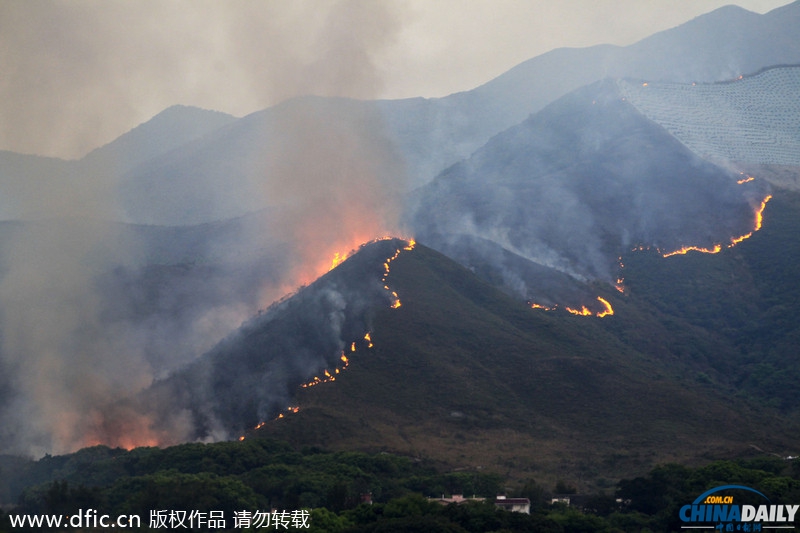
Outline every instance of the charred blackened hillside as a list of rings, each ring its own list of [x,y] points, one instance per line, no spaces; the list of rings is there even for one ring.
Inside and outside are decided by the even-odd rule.
[[[766,195],[765,186],[758,181],[737,185],[738,173],[720,168],[698,157],[661,127],[643,116],[621,95],[615,83],[607,79],[567,95],[519,125],[495,137],[470,158],[446,170],[431,183],[417,191],[416,204],[409,210],[408,221],[420,240],[455,257],[471,256],[472,266],[482,269],[493,267],[499,277],[514,278],[519,277],[497,261],[498,253],[484,254],[479,267],[475,251],[458,250],[466,235],[489,241],[532,262],[560,271],[580,280],[614,281],[619,255],[635,246],[649,246],[667,253],[687,245],[703,246],[724,245],[753,230],[755,212]],[[534,299],[550,290],[546,284],[525,285],[523,296]]]
[[[155,384],[141,396],[144,411],[159,414],[155,425],[161,428],[182,425],[187,433],[183,438],[230,438],[286,410],[296,391],[304,385],[333,379],[347,367],[347,354],[367,346],[375,309],[400,305],[398,296],[389,289],[386,280],[389,260],[409,244],[405,240],[387,239],[371,243],[333,270],[291,296],[276,303],[244,324],[192,365]]]

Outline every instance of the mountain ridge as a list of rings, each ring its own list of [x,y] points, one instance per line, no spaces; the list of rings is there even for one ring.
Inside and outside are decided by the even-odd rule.
[[[800,6],[796,2],[763,15],[722,8],[625,47],[602,45],[580,49],[557,49],[528,60],[476,88],[440,98],[367,101],[353,101],[348,112],[376,115],[368,127],[353,128],[359,117],[347,118],[343,121],[360,142],[368,145],[374,137],[383,137],[404,160],[408,189],[424,184],[450,165],[470,155],[496,134],[520,122],[549,103],[575,89],[606,77],[678,81],[716,81],[748,74],[771,65],[800,63],[800,44],[792,22],[800,18]],[[249,148],[229,152],[228,135],[199,125],[169,126],[181,134],[154,151],[142,147],[115,153],[122,141],[98,148],[83,163],[88,174],[128,172],[121,203],[127,211],[124,220],[152,224],[183,225],[232,217],[267,206],[252,182],[264,179],[261,149],[271,147],[277,135],[285,135],[286,123],[271,122],[276,113],[258,112],[229,123],[230,116],[219,114],[219,125],[236,131]],[[180,147],[175,161],[156,163],[150,157]],[[285,102],[267,109],[281,110],[304,101],[302,96],[292,104]],[[153,161],[136,171],[130,170],[146,160]],[[208,135],[208,143],[195,142],[202,135]],[[389,167],[397,165],[394,157],[387,158]],[[212,207],[202,208],[191,204],[196,201]],[[172,200],[152,203],[153,197]],[[266,121],[261,127],[254,124],[257,119]],[[229,184],[227,189],[218,185],[221,180]],[[248,161],[257,161],[253,171]],[[0,171],[4,180],[13,178]],[[165,136],[155,131],[154,139]],[[184,200],[177,191],[188,193]]]
[[[762,449],[791,448],[793,430],[778,416],[754,408],[698,382],[677,377],[682,362],[670,370],[657,356],[617,343],[616,336],[633,327],[622,324],[641,310],[640,304],[606,294],[615,307],[615,316],[601,319],[537,310],[503,294],[437,253],[421,245],[400,257],[392,267],[392,279],[404,303],[400,309],[377,311],[372,336],[375,348],[352,356],[350,368],[336,382],[298,391],[299,412],[266,424],[252,434],[286,439],[295,444],[402,453],[470,468],[484,468],[514,476],[558,476],[558,472],[602,478],[642,468],[650,461],[694,461],[746,452],[741,433],[769,440]]]

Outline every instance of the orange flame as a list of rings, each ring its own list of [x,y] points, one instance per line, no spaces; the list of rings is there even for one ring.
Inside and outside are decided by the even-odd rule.
[[[78,447],[85,447],[99,444],[131,450],[138,447],[153,447],[174,444],[178,442],[175,436],[164,430],[156,429],[150,417],[129,407],[115,406],[104,410],[93,409],[86,415],[87,426],[84,434],[80,440],[73,443]],[[62,428],[55,427],[56,432]]]
[[[401,249],[396,249],[394,254],[383,262],[384,272],[382,279],[384,283],[384,289],[390,292],[393,300],[390,308],[399,308],[401,305],[397,292],[390,289],[389,285],[385,284],[390,271],[390,266],[391,262],[398,258],[403,250],[409,251],[414,249],[416,244],[414,240],[408,240],[406,246]],[[343,351],[340,358],[343,364],[341,368],[335,367],[332,372],[326,368],[323,372],[324,378],[316,376],[310,381],[301,385],[302,388],[307,388],[315,386],[322,383],[332,382],[336,380],[336,376],[346,369],[349,365],[349,360]],[[367,348],[372,348],[374,345],[372,341],[370,332],[366,332],[363,338],[367,343]],[[357,349],[355,340],[350,343],[350,352],[355,353]],[[333,261],[341,256],[337,253]],[[375,239],[377,240],[383,240],[389,238]],[[342,261],[346,256],[341,257]]]
[[[706,248],[695,246],[685,246],[679,249],[672,252],[664,253],[661,256],[665,258],[677,255],[684,255],[691,251],[696,251],[704,253],[714,254],[719,253],[722,249],[721,244],[717,244],[712,248]]]
[[[315,376],[311,381],[301,385],[302,388],[307,388],[315,386],[322,383],[332,382],[336,381],[336,375],[347,368],[349,365],[349,360],[345,355],[343,351],[339,359],[345,364],[340,368],[334,368],[333,373],[326,368],[323,372],[324,378],[320,378],[319,376]],[[352,344],[353,351],[355,351],[355,343]]]
[[[752,176],[749,176],[749,175],[745,178],[743,178],[739,180],[737,180],[737,184],[742,184],[750,182],[755,180],[756,179]]]
[[[751,237],[753,234],[761,229],[763,222],[763,213],[767,204],[771,199],[773,195],[767,195],[762,201],[760,205],[756,210],[754,214],[754,229],[748,233],[737,237],[733,237],[727,247],[730,248]],[[672,252],[666,253],[662,253],[663,258],[669,257],[680,254],[683,255],[690,251],[696,251],[714,254],[719,253],[722,249],[722,244],[717,244],[711,249],[694,246],[688,246]]]
[[[277,417],[272,420],[278,420],[284,418],[291,413],[298,413],[301,407],[297,406],[290,406],[286,408],[285,413],[279,413]],[[257,425],[253,427],[253,431],[257,431],[266,425],[267,421],[260,421]],[[238,439],[239,441],[243,441],[246,439],[246,435],[241,435]]]
[[[414,249],[417,243],[412,239],[407,241],[406,246],[401,249],[396,250],[392,257],[385,259],[387,260],[383,263],[384,269],[384,274],[382,278],[382,282],[386,283],[391,270],[390,267],[391,262],[398,258],[402,251],[410,251]],[[396,309],[402,306],[400,299],[396,291],[391,291],[390,287],[385,284],[384,289],[391,292],[392,298],[391,308]]]
[[[763,213],[766,207],[766,205],[771,199],[773,195],[767,195],[761,203],[759,209],[756,210],[755,215],[755,221],[754,230],[747,234],[733,239],[729,247],[731,247],[751,237],[753,234],[761,229],[763,222]]]
[[[603,305],[604,309],[595,313],[590,310],[585,306],[582,306],[581,309],[576,309],[568,307],[565,308],[569,313],[580,316],[595,316],[601,318],[608,316],[614,315],[613,309],[611,305],[607,300],[603,298],[598,296],[597,300]]]
[[[608,301],[603,298],[598,296],[597,299],[599,301],[604,305],[605,309],[596,315],[600,318],[607,316],[613,315],[614,313],[613,309],[611,305]]]
[[[569,307],[564,308],[569,312],[569,313],[581,316],[590,316],[593,314],[586,306],[582,306],[580,310],[577,310],[573,308]]]
[[[615,288],[620,293],[624,294],[625,290],[624,283],[624,276],[620,273],[617,278]],[[624,268],[623,257],[619,255],[618,260],[618,267],[620,271]]]
[[[331,266],[329,270],[332,270],[348,258],[348,254],[344,253],[336,252],[332,261]]]

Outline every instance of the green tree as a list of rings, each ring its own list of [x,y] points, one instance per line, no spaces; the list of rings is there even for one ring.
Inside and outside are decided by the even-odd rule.
[[[353,527],[353,522],[349,520],[347,516],[341,516],[323,507],[312,510],[310,516],[310,527],[306,530],[310,533],[339,533],[343,532],[349,528]]]

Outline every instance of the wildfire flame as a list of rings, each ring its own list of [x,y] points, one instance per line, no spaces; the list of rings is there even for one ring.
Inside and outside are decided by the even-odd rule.
[[[620,273],[617,278],[615,286],[615,289],[619,292],[624,294],[625,290],[624,283],[624,277]],[[622,256],[618,256],[618,267],[621,272],[624,267],[624,265]]]
[[[340,356],[340,360],[344,365],[340,368],[338,367],[334,368],[333,373],[326,368],[323,372],[324,378],[320,378],[319,376],[314,376],[313,380],[301,385],[302,388],[309,388],[323,383],[334,382],[336,379],[336,375],[345,370],[349,365],[349,360],[343,351]],[[351,346],[351,352],[355,352],[356,350],[355,342],[353,342]]]
[[[729,244],[725,246],[731,248],[752,236],[753,234],[761,229],[763,224],[763,214],[766,208],[767,203],[772,199],[772,195],[767,195],[761,202],[759,206],[755,209],[753,230],[746,234],[736,237],[732,237]],[[691,251],[714,254],[721,252],[723,248],[723,244],[715,244],[712,248],[707,248],[696,246],[685,246],[677,250],[670,252],[664,252],[658,248],[654,249],[664,258],[678,255],[684,255]],[[617,279],[617,283],[616,287],[620,292],[624,292],[623,282],[625,278],[620,274]],[[651,250],[650,246],[640,245],[631,249],[633,252]],[[607,301],[597,298],[603,302],[606,307],[608,312],[604,311],[602,316],[614,313]],[[754,177],[748,175],[736,182],[740,184],[746,183],[754,180]],[[586,309],[584,306],[580,311],[568,308],[568,311],[575,314],[583,314]],[[619,269],[624,268],[622,257],[619,257]]]
[[[582,306],[580,310],[575,309],[570,307],[565,308],[569,313],[581,316],[590,316],[593,314],[586,306]]]
[[[565,307],[566,311],[572,314],[582,316],[596,316],[601,318],[607,316],[613,315],[614,313],[612,306],[606,299],[598,296],[597,299],[604,307],[603,311],[593,312],[585,306],[583,306],[579,309],[569,307]],[[528,302],[532,309],[541,309],[545,311],[552,311],[557,309],[559,305],[547,306],[533,302]]]
[[[608,316],[614,315],[613,309],[610,303],[605,299],[599,296],[598,295],[597,300],[603,305],[604,309],[603,310],[595,313],[590,310],[585,306],[582,306],[581,309],[576,309],[568,307],[565,308],[569,313],[580,316],[595,316],[601,318]]]
[[[756,179],[752,176],[747,175],[746,177],[741,179],[737,180],[737,184],[742,184],[750,182],[755,180]]]
[[[333,259],[332,260],[331,266],[329,270],[332,270],[348,258],[348,254],[344,253],[336,252]]]
[[[300,407],[298,406],[290,406],[286,408],[285,413],[280,413],[274,420],[285,418],[289,414],[299,413]],[[260,421],[257,425],[253,427],[253,431],[257,431],[266,425],[267,421]],[[238,439],[239,441],[243,441],[246,439],[246,435],[241,435]]]
[[[767,195],[761,202],[760,206],[756,210],[754,214],[754,229],[748,233],[740,236],[731,238],[731,242],[727,246],[728,249],[751,237],[753,234],[761,229],[763,222],[763,213],[767,204],[771,199],[773,195]],[[672,252],[664,253],[658,250],[664,258],[676,255],[683,255],[691,251],[696,251],[714,254],[719,253],[722,249],[722,244],[716,244],[711,248],[706,248],[694,246],[686,246]]]
[[[402,305],[398,295],[396,291],[392,291],[386,283],[391,270],[390,267],[391,262],[397,259],[402,251],[409,251],[413,250],[417,243],[412,239],[407,241],[406,246],[401,249],[396,249],[395,253],[383,263],[384,269],[384,273],[381,281],[384,283],[384,289],[390,292],[392,297],[392,301],[391,308],[396,309]]]
[[[755,223],[753,231],[745,235],[733,239],[729,247],[731,247],[741,242],[746,239],[750,238],[753,234],[761,229],[763,222],[763,213],[766,207],[766,204],[772,199],[772,195],[768,195],[762,201],[759,208],[755,211]]]
[[[336,380],[336,376],[348,368],[350,361],[343,350],[339,359],[343,363],[332,370],[324,369],[322,375],[325,377],[314,376],[312,380],[301,385],[302,388],[309,388],[324,383],[333,382]],[[384,269],[384,273],[382,279],[384,283],[384,289],[390,292],[393,298],[392,308],[400,307],[400,301],[396,292],[391,290],[389,286],[385,284],[390,271],[390,263],[396,259],[402,251],[410,251],[414,249],[416,243],[413,239],[408,241],[406,246],[401,249],[397,249],[394,254],[383,263]],[[337,253],[334,256],[331,266],[331,270],[347,259],[348,254]],[[300,407],[296,406],[289,406],[285,412],[279,413],[275,420],[284,418],[289,414],[299,412]],[[373,348],[374,344],[371,337],[371,333],[369,331],[364,334],[363,338],[368,348]],[[357,349],[357,342],[353,341],[350,345],[350,352],[355,353]],[[267,423],[262,421],[253,428],[255,431],[261,428]],[[389,239],[389,237],[384,237],[370,242],[375,242]],[[241,441],[245,440],[246,436],[243,435],[238,438]]]
[[[608,301],[603,298],[598,296],[597,300],[604,305],[605,309],[596,315],[601,318],[607,316],[613,315],[614,313],[613,309],[611,305]]]
[[[714,254],[719,253],[722,249],[722,244],[717,244],[712,248],[707,248],[696,246],[685,246],[675,251],[666,253],[662,253],[662,257],[666,258],[677,255],[684,255],[691,251],[696,251],[704,253]]]

